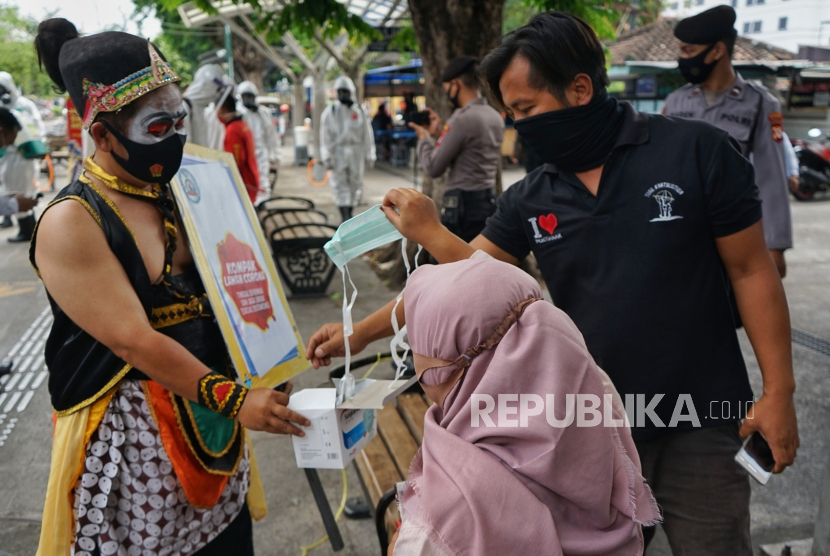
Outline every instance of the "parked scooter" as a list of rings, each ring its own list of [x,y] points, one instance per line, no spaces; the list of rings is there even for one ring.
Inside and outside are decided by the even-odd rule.
[[[798,201],[805,201],[813,199],[818,192],[830,191],[830,147],[830,133],[817,141],[806,141],[797,139],[791,140],[799,162],[800,176],[798,187],[791,187],[791,193]],[[819,128],[814,128],[808,131],[810,138],[819,138],[824,134]]]

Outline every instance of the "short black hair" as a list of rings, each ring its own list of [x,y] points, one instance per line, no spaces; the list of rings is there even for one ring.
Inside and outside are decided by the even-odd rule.
[[[234,95],[231,91],[226,97],[222,104],[222,108],[228,112],[232,112],[236,111],[236,100]]]
[[[474,66],[468,71],[460,74],[455,78],[460,81],[467,87],[471,89],[476,89],[476,90],[481,88],[481,83],[479,79],[478,74]]]
[[[736,41],[737,34],[733,34],[719,40],[718,42],[722,42],[725,46],[728,54],[730,58],[732,58]]]
[[[21,125],[17,119],[10,110],[0,107],[0,127],[4,130],[21,129]]]
[[[503,104],[499,83],[501,76],[516,56],[523,56],[530,63],[529,85],[540,90],[546,89],[563,103],[566,99],[564,92],[578,74],[587,74],[591,79],[595,95],[603,91],[610,83],[606,70],[604,50],[595,32],[585,21],[571,14],[551,11],[535,15],[528,24],[508,34],[499,46],[490,53],[482,62],[481,72],[498,103]]]

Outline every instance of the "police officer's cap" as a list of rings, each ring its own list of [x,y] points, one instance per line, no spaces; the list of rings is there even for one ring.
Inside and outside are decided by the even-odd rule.
[[[734,27],[736,16],[735,10],[731,6],[722,5],[702,12],[695,16],[686,18],[679,22],[675,28],[674,33],[679,40],[690,44],[712,44],[721,40],[734,37],[737,33]]]
[[[442,75],[442,82],[448,82],[458,77],[463,74],[470,72],[478,62],[477,58],[470,56],[459,56],[452,60],[445,69]]]

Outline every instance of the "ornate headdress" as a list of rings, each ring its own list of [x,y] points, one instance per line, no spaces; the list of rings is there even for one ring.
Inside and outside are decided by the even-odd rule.
[[[181,77],[177,75],[175,71],[159,54],[153,44],[147,41],[151,65],[127,76],[113,84],[93,83],[88,78],[83,78],[83,95],[86,101],[85,110],[83,116],[83,128],[88,129],[100,112],[114,112],[129,104],[144,95],[162,86],[176,82],[181,81]]]

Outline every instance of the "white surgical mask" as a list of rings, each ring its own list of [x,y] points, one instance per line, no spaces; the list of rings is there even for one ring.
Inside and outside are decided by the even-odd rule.
[[[354,378],[350,372],[351,356],[348,338],[353,334],[352,310],[357,294],[357,289],[352,280],[347,266],[348,262],[372,250],[397,240],[402,240],[402,247],[408,277],[411,269],[406,254],[406,240],[387,218],[380,205],[376,205],[363,213],[341,224],[331,240],[325,244],[324,249],[335,264],[341,270],[343,283],[343,317],[345,352],[345,373],[338,386],[338,404],[352,397],[354,388]],[[403,291],[398,295],[391,319],[395,334],[391,343],[393,358],[397,365],[396,380],[402,375],[406,367],[404,361],[410,348],[405,341],[406,327],[399,328],[396,317],[396,309],[403,296]],[[353,290],[351,298],[348,296],[347,279]],[[398,354],[397,347],[404,349],[403,358]]]

